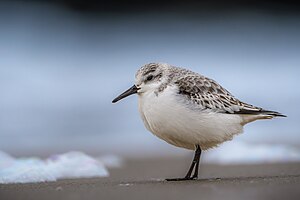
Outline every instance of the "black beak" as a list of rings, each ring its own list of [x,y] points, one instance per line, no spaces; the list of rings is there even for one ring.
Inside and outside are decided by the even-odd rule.
[[[112,103],[115,103],[120,100],[124,98],[133,94],[138,93],[136,92],[140,89],[138,88],[134,85],[133,86],[121,94],[112,101]]]

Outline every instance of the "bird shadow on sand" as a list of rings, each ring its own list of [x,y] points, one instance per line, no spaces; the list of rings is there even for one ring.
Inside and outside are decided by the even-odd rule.
[[[274,176],[256,176],[242,177],[238,177],[210,178],[201,178],[193,180],[175,181],[168,181],[165,179],[155,179],[136,181],[130,181],[118,183],[119,185],[124,186],[138,185],[151,184],[151,185],[156,184],[205,184],[210,183],[208,184],[214,183],[212,184],[225,183],[245,183],[249,182],[249,183],[265,181],[281,180],[285,179],[296,178],[300,178],[300,175],[276,175]]]

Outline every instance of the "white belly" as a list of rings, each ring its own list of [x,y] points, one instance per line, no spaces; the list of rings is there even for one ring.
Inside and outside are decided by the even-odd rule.
[[[178,102],[174,95],[177,89],[173,87],[169,87],[157,96],[154,92],[150,92],[139,95],[139,110],[144,123],[147,129],[160,138],[173,145],[189,149],[194,149],[195,145],[199,144],[203,150],[216,146],[224,141],[231,140],[234,135],[242,132],[243,128],[241,124],[242,118],[238,115],[230,114],[226,114],[196,110],[192,110],[183,103]]]

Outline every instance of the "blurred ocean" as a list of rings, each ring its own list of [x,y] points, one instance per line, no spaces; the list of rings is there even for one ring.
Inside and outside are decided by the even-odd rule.
[[[43,3],[22,4],[5,2],[0,5],[0,150],[16,155],[39,155],[76,150],[81,150],[89,153],[96,152],[128,154],[133,153],[148,153],[175,152],[181,151],[159,140],[145,129],[139,116],[137,108],[137,97],[133,96],[113,105],[111,100],[133,84],[135,71],[142,65],[149,62],[166,62],[174,65],[186,67],[216,80],[241,100],[268,109],[278,111],[289,117],[267,121],[258,121],[246,126],[244,133],[234,140],[257,144],[276,143],[300,146],[299,122],[300,80],[300,15],[288,14],[275,15],[257,10],[224,13],[208,12],[201,13],[153,12],[125,14],[111,13],[85,14]]]

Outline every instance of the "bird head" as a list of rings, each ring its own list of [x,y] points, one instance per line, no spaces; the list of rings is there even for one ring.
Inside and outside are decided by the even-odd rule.
[[[168,64],[160,63],[150,63],[143,66],[136,72],[135,79],[135,84],[130,88],[121,94],[112,101],[114,103],[124,98],[133,94],[143,95],[145,93],[157,91],[161,86],[163,84],[167,82],[166,74],[167,72]]]

